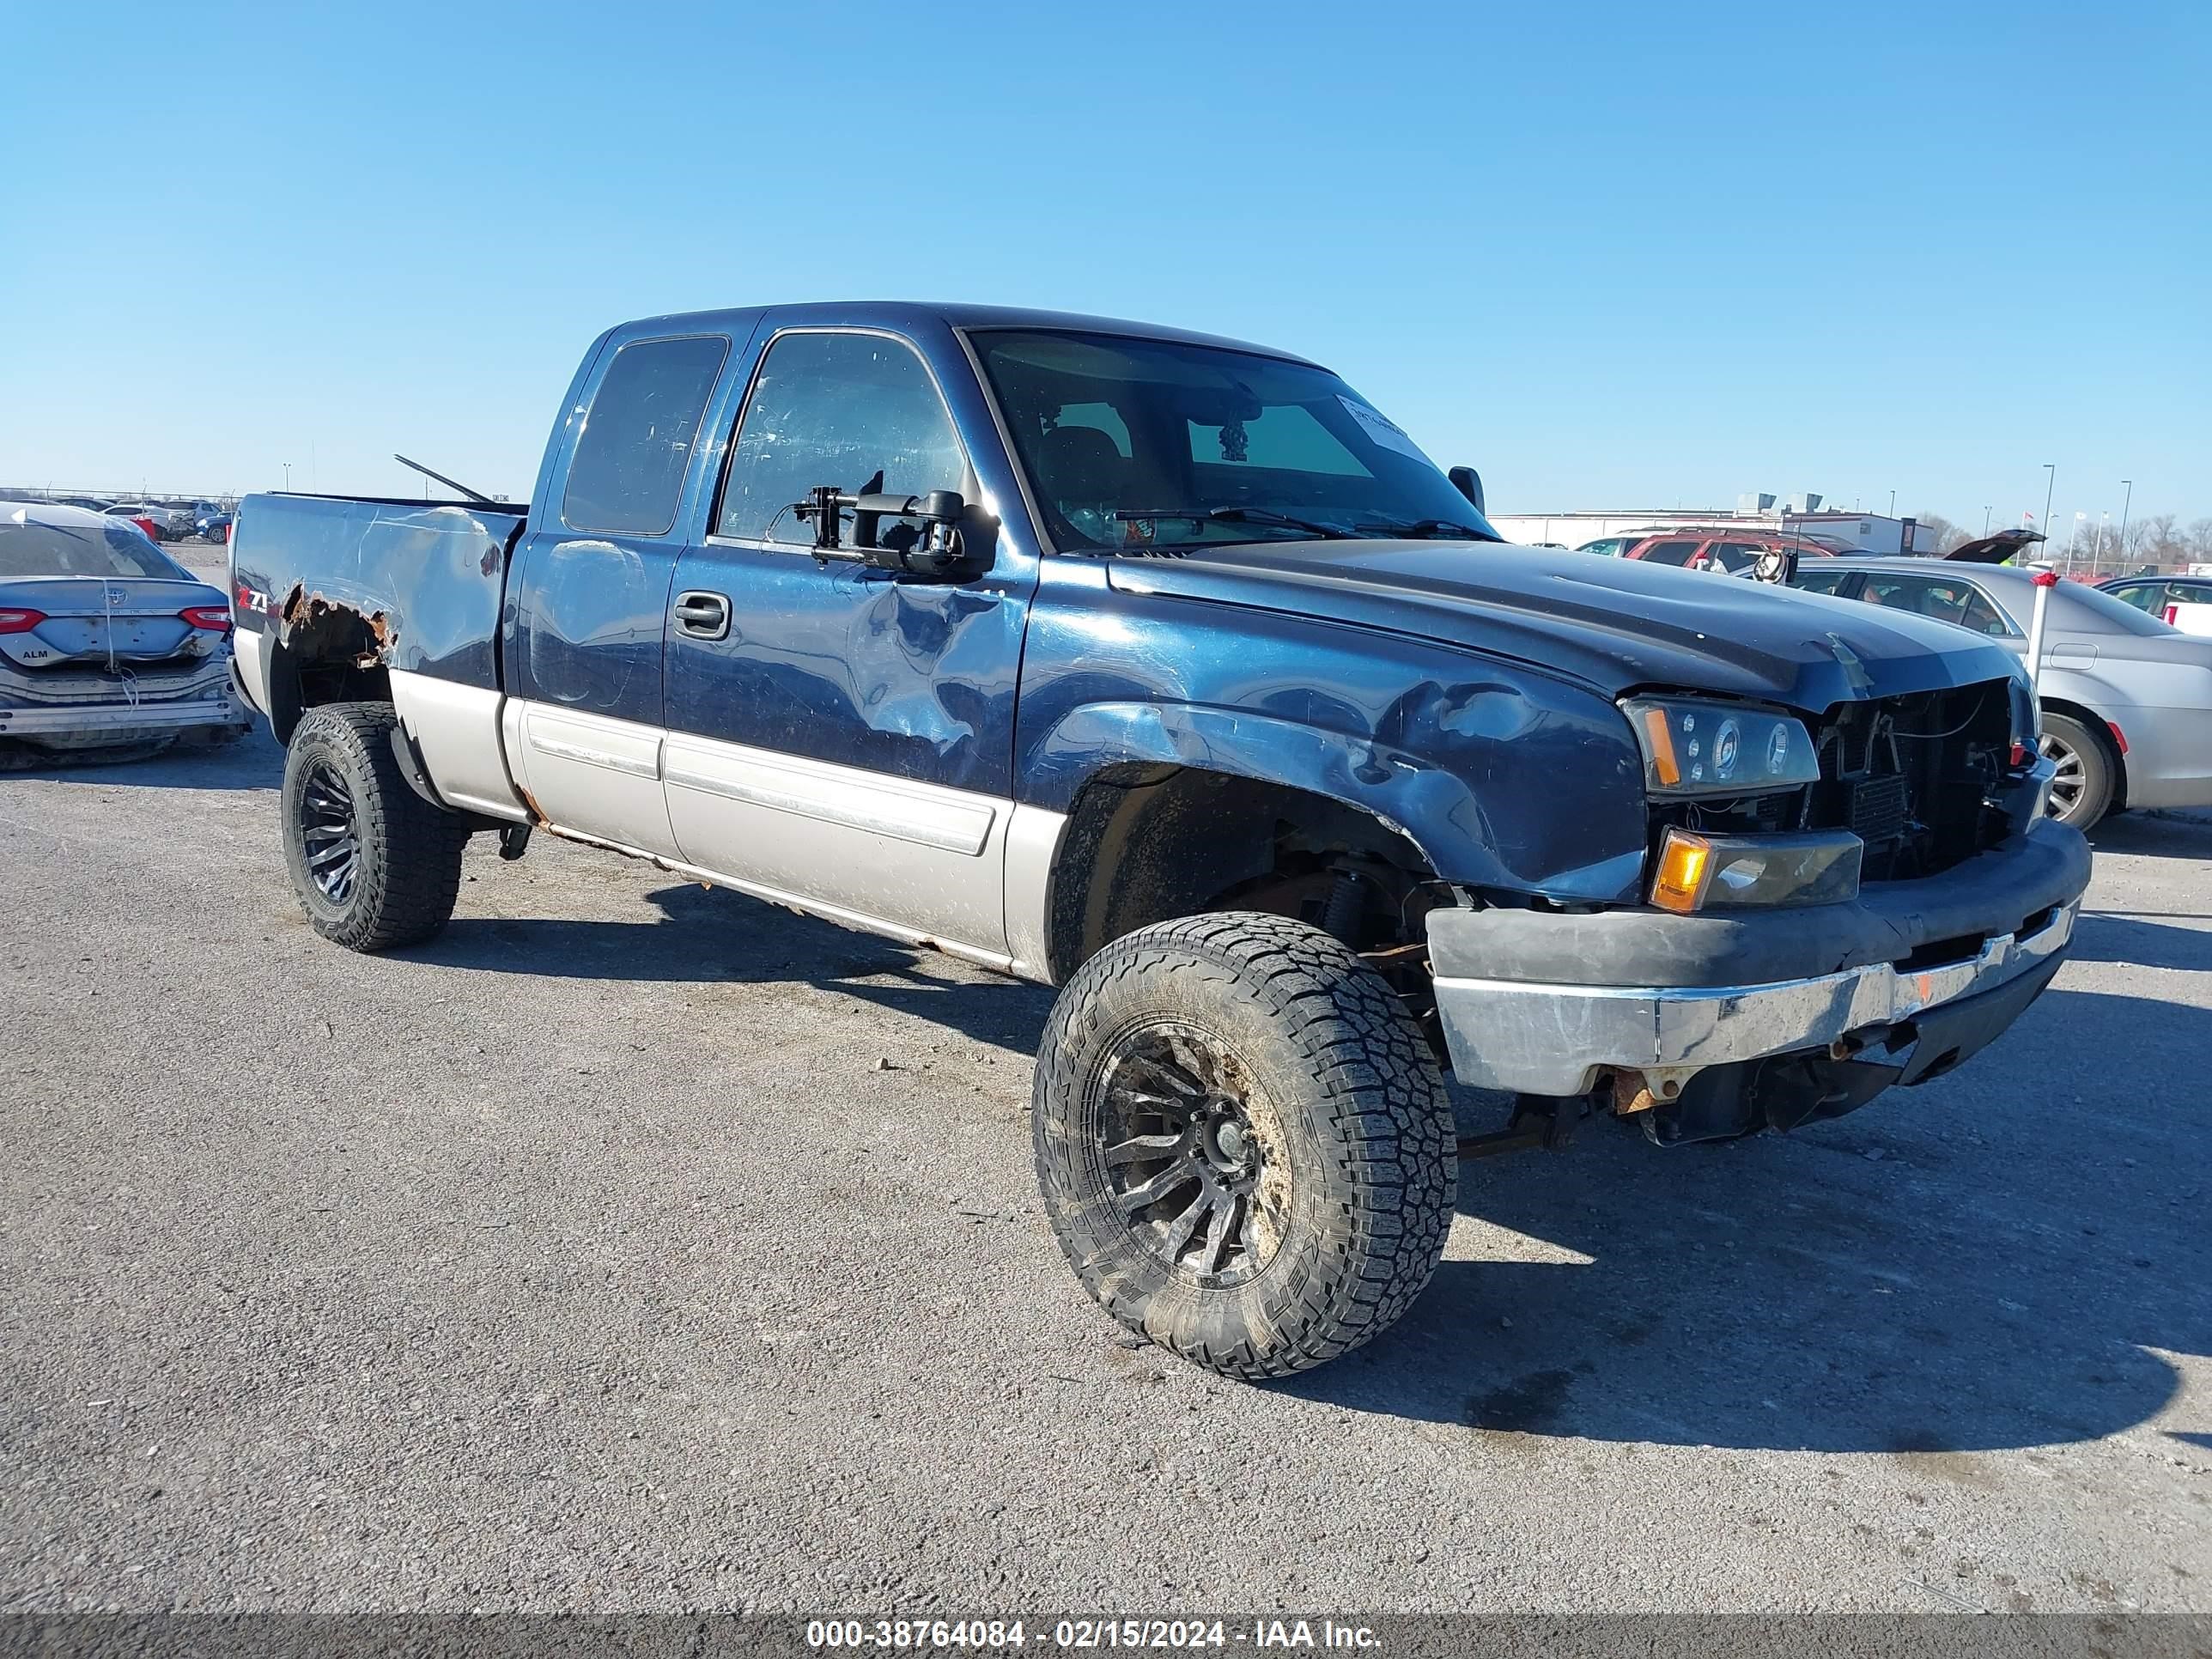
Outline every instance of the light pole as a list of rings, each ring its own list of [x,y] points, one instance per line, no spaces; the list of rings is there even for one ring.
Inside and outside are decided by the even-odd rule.
[[[1889,510],[1888,516],[1894,518],[1895,514],[1895,508],[1896,491],[1893,489],[1889,493]]]
[[[290,463],[282,464],[284,475],[284,490],[289,493],[290,487],[289,483]]]
[[[2050,519],[2052,492],[2055,488],[2055,464],[2042,464],[2049,477],[2047,480],[2045,511],[2041,522],[2042,532],[2046,538],[2046,551],[2050,550],[2049,537],[2052,528]]]
[[[2125,544],[2125,536],[2129,516],[2129,510],[2131,505],[2132,480],[2123,480],[2126,491],[2118,544],[2118,549],[2124,570],[2126,563]]]
[[[1985,505],[1984,513],[1984,538],[1988,537],[1990,518],[1993,509],[1992,505]]]

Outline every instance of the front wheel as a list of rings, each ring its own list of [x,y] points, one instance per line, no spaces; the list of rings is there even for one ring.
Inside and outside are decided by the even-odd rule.
[[[2050,816],[2085,832],[2106,815],[2114,793],[2115,761],[2104,739],[2087,726],[2066,715],[2045,713],[2041,753],[2056,763],[2047,807]]]
[[[1047,1212],[1066,1259],[1094,1297],[1121,1322],[1196,1364],[1243,1380],[1288,1376],[1336,1358],[1392,1326],[1425,1286],[1442,1254],[1457,1196],[1456,1139],[1449,1100],[1426,1044],[1386,981],[1339,941],[1314,927],[1268,914],[1231,913],[1186,918],[1145,928],[1109,944],[1071,977],[1043,1035],[1032,1107],[1034,1152]]]
[[[324,705],[308,712],[295,728],[287,754],[282,799],[286,860],[296,893],[317,933],[356,951],[372,951],[421,942],[443,929],[455,906],[469,825],[467,820],[430,804],[411,788],[401,773],[390,741],[398,720],[390,703],[357,702]]]

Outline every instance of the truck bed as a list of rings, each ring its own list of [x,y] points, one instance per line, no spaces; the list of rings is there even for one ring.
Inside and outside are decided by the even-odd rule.
[[[382,665],[492,691],[498,690],[497,628],[507,556],[526,521],[526,510],[471,502],[271,493],[248,495],[240,503],[230,544],[230,584],[242,673],[251,693],[263,685],[271,653],[302,630],[364,628]]]

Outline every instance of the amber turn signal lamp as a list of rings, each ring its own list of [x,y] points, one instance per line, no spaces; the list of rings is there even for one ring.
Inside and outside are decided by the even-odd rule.
[[[1702,905],[1711,875],[1713,848],[1705,838],[1671,827],[1664,836],[1650,890],[1651,904],[1680,914],[1692,914]]]
[[[1660,784],[1671,787],[1680,783],[1680,773],[1673,743],[1673,738],[1665,711],[1662,708],[1652,707],[1644,709],[1643,717],[1649,741],[1653,768]]]

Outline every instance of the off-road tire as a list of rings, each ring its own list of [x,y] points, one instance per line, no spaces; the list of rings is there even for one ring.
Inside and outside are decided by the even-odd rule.
[[[316,933],[349,949],[368,952],[422,942],[440,933],[452,915],[460,882],[463,852],[471,832],[468,820],[433,805],[407,784],[392,750],[390,738],[398,721],[392,704],[349,702],[310,709],[294,731],[287,753],[281,807],[286,860],[295,891]],[[319,767],[330,769],[349,792],[360,860],[348,892],[337,898],[321,890],[309,868],[301,799]]]
[[[2042,721],[2045,738],[2044,753],[2061,762],[2061,775],[2055,781],[2050,815],[2086,833],[2107,814],[2118,780],[2118,761],[2106,735],[2067,715],[2045,711]],[[2079,787],[2073,791],[2070,803],[2062,801],[2060,793],[2076,779]]]
[[[1428,1045],[1386,981],[1336,939],[1305,923],[1255,912],[1188,917],[1145,928],[1111,943],[1074,973],[1058,999],[1043,1035],[1032,1101],[1033,1148],[1046,1212],[1067,1260],[1092,1297],[1120,1322],[1194,1364],[1235,1379],[1288,1376],[1337,1358],[1394,1325],[1429,1282],[1443,1249],[1457,1198],[1456,1139],[1451,1104]],[[1167,1260],[1121,1211],[1107,1163],[1108,1073],[1116,1054],[1163,1022],[1212,1036],[1263,1099],[1290,1189],[1273,1254],[1239,1284],[1208,1288],[1182,1261]]]

